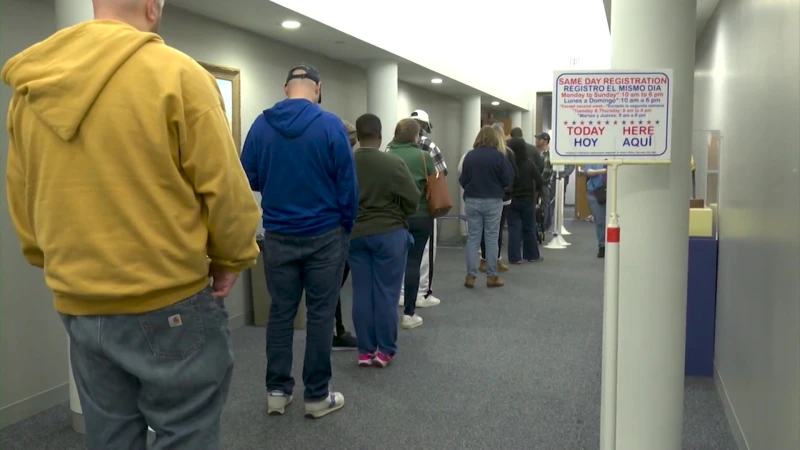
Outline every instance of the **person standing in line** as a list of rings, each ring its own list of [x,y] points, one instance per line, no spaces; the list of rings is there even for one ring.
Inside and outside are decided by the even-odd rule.
[[[505,228],[509,207],[512,201],[512,192],[513,186],[509,186],[506,190],[503,200],[503,209],[500,221],[500,232],[498,236],[497,268],[499,272],[504,272],[508,270],[508,266],[502,262],[503,232]],[[513,152],[506,145],[506,139],[502,123],[496,123],[491,126],[497,135],[499,144],[498,148],[507,158],[513,167],[515,178],[517,171],[516,160]],[[486,271],[486,257],[485,236],[481,236],[481,260],[479,265],[479,269],[482,273]]]
[[[591,213],[594,218],[598,247],[597,258],[605,258],[605,237],[606,215],[606,175],[607,169],[605,165],[584,165],[583,168],[587,178],[587,197]]]
[[[340,292],[337,302],[335,314],[335,328],[332,346],[332,351],[356,350],[357,346],[357,339],[348,332],[347,332],[343,322],[343,318],[341,304],[341,294]],[[349,122],[342,120],[343,124],[347,133],[351,149],[354,148],[357,143],[356,128]],[[347,280],[350,273],[350,266],[346,260],[342,279],[341,286],[343,288]]]
[[[520,138],[512,138],[508,143],[509,148],[513,151],[517,165],[517,170],[513,185],[512,195],[513,199],[508,211],[508,232],[509,236],[508,259],[511,264],[519,264],[524,260],[530,262],[539,262],[543,260],[540,255],[536,238],[535,200],[537,195],[541,193],[542,187],[542,179],[537,167],[529,157],[524,140]]]
[[[553,179],[553,167],[550,161],[550,157],[549,148],[550,138],[549,134],[544,132],[536,135],[536,146],[542,156],[543,164],[542,177],[545,187],[542,201],[542,205],[544,209],[544,226],[545,230],[549,230],[553,224],[555,192],[554,187],[551,191],[551,183]]]
[[[416,212],[408,218],[408,230],[414,241],[413,245],[409,248],[404,277],[403,301],[404,313],[401,323],[402,328],[411,329],[422,325],[423,320],[416,312],[417,303],[421,297],[418,296],[420,279],[420,264],[423,257],[424,249],[433,231],[434,222],[429,212],[426,191],[427,176],[437,173],[433,160],[428,152],[420,151],[419,143],[420,137],[420,125],[415,119],[401,119],[395,129],[395,134],[389,152],[397,156],[405,162],[420,193],[420,199],[419,206]]]
[[[505,284],[498,276],[497,262],[498,242],[505,190],[512,185],[514,180],[514,170],[507,157],[499,149],[502,142],[495,131],[491,126],[483,126],[478,134],[472,149],[466,155],[459,180],[464,192],[465,210],[467,217],[467,241],[466,260],[467,272],[464,285],[468,288],[473,288],[478,271],[478,253],[481,237],[485,233],[487,257],[487,287],[501,287]]]
[[[94,19],[62,30],[6,61],[1,79],[13,89],[6,124],[9,136],[5,186],[9,210],[25,258],[32,265],[44,269],[44,276],[70,340],[71,364],[86,426],[86,447],[90,450],[146,448],[148,425],[157,433],[152,449],[194,448],[220,449],[220,418],[229,391],[234,361],[225,300],[240,272],[255,264],[259,249],[255,240],[259,212],[238,160],[238,153],[228,126],[222,97],[213,77],[191,58],[169,46],[156,34],[165,2],[156,0],[94,0]]]
[[[281,415],[293,399],[294,380],[291,374],[293,354],[293,322],[304,290],[307,310],[306,343],[303,374],[306,418],[320,418],[344,406],[343,394],[329,390],[334,319],[349,243],[349,237],[357,212],[358,192],[352,151],[341,119],[321,109],[321,79],[318,71],[312,65],[300,64],[290,69],[284,88],[287,98],[277,103],[256,118],[247,136],[241,159],[252,189],[262,194],[265,276],[272,300],[267,329],[267,364],[266,383],[269,415]]]
[[[433,230],[424,248],[424,252],[421,260],[419,290],[416,307],[424,308],[435,306],[441,303],[440,299],[433,295],[432,285],[437,244],[438,240],[436,221],[434,218]],[[435,169],[446,176],[448,171],[441,149],[430,139],[429,135],[433,128],[428,113],[422,110],[416,110],[411,113],[410,118],[416,121],[420,128],[418,145],[423,151],[428,153],[433,160]],[[404,306],[404,287],[400,295],[399,306]],[[386,150],[391,150],[391,142]]]
[[[403,278],[409,249],[414,241],[407,229],[407,217],[416,212],[420,201],[420,193],[405,162],[395,155],[381,151],[382,129],[380,119],[372,114],[365,114],[358,118],[356,126],[360,148],[355,151],[356,173],[360,189],[358,213],[351,237],[349,257],[353,279],[353,321],[358,337],[358,365],[364,367],[371,366],[386,367],[397,353],[398,314],[396,304]]]
[[[525,147],[528,154],[528,158],[533,162],[538,169],[540,176],[544,169],[544,161],[540,152],[535,146],[525,141]],[[522,129],[518,127],[516,127],[511,130],[510,135],[511,139],[524,139]]]

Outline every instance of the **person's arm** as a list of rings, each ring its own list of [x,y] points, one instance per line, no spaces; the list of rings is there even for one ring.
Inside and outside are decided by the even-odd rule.
[[[461,164],[463,167],[459,170],[460,172],[459,179],[459,183],[463,190],[470,180],[470,176],[471,172],[468,170],[461,170],[465,168],[468,168],[469,162],[466,157],[468,156],[466,152],[462,158]]]
[[[238,273],[255,264],[259,249],[255,240],[255,234],[261,214],[253,196],[230,131],[221,101],[217,106],[202,113],[192,121],[188,122],[184,140],[180,144],[180,161],[183,169],[203,203],[203,217],[209,232],[207,252],[212,264],[227,272]]]
[[[537,166],[533,163],[531,163],[532,173],[533,178],[535,186],[535,191],[541,193],[543,192],[544,183],[541,172]]]
[[[252,191],[260,191],[261,187],[261,183],[258,176],[261,157],[261,153],[262,143],[259,135],[260,131],[257,125],[263,116],[259,116],[251,127],[248,133],[245,141],[240,159]]]
[[[514,155],[513,150],[508,149],[506,155],[509,162],[511,164],[514,177],[512,180],[512,185],[507,186],[506,189],[507,191],[512,189],[513,181],[518,176],[519,172],[519,168],[516,163],[516,159]]]
[[[43,269],[44,263],[44,255],[37,243],[33,227],[30,221],[31,217],[28,211],[26,199],[26,185],[25,172],[22,161],[16,147],[13,127],[9,124],[13,105],[9,109],[9,123],[7,127],[9,139],[8,144],[6,178],[6,192],[11,219],[21,246],[22,253],[29,264]]]
[[[407,166],[400,158],[396,158],[396,165],[393,179],[394,183],[394,187],[393,191],[397,197],[398,203],[403,211],[407,216],[414,213],[418,210],[421,195]]]
[[[441,172],[446,176],[448,173],[448,169],[441,150],[433,141],[429,141],[429,154],[433,161],[436,171]]]
[[[601,166],[587,166],[585,167],[589,167],[585,172],[587,177],[593,177],[604,174],[607,172],[606,168]]]
[[[500,180],[503,187],[507,189],[513,185],[514,175],[514,169],[511,163],[508,158],[501,155],[501,160],[502,160],[500,172]]]
[[[344,126],[338,123],[330,133],[331,139],[330,145],[333,157],[335,168],[338,204],[341,212],[342,219],[342,226],[346,229],[348,233],[352,230],[358,211],[358,187],[355,172],[355,164],[353,155]]]

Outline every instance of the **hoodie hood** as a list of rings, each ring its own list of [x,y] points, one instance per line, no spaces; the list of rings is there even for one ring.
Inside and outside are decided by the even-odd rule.
[[[164,44],[159,35],[139,31],[123,22],[104,20],[95,20],[81,23],[57,32],[49,38],[31,47],[7,61],[2,70],[2,78],[39,118],[45,124],[64,141],[69,141],[74,137],[95,101],[118,70],[141,48],[150,42]]]
[[[285,137],[290,138],[296,138],[303,134],[312,122],[322,115],[323,111],[318,105],[306,99],[286,99],[277,103],[272,107],[263,112],[266,120],[275,130]]]

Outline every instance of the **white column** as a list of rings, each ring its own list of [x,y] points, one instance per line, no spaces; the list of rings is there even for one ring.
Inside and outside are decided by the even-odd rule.
[[[459,155],[459,162],[464,154],[473,147],[473,144],[481,126],[481,99],[480,95],[472,95],[462,98],[461,145]],[[460,207],[460,215],[465,213],[463,198],[463,189],[460,189],[459,201]],[[461,222],[461,229],[462,235],[466,234],[466,228],[465,223]]]
[[[509,113],[509,117],[511,121],[511,124],[512,128],[517,127],[522,127],[522,111],[512,111]]]
[[[620,262],[619,291],[619,341],[617,402],[617,450],[676,450],[681,449],[683,405],[688,239],[688,162],[690,158],[692,132],[696,0],[614,0],[612,7],[611,32],[611,69],[673,69],[672,162],[669,166],[624,166],[619,170]],[[644,16],[658,20],[643,20]]]
[[[389,144],[398,120],[398,67],[396,62],[392,61],[381,61],[371,64],[367,71],[367,111],[378,116],[382,124],[384,140],[384,145]],[[411,110],[406,113],[410,114]]]
[[[535,130],[533,122],[533,111],[525,111],[521,113],[521,124],[520,126],[522,130],[524,139],[529,143],[533,143],[534,130]]]
[[[66,28],[81,22],[93,19],[94,14],[91,0],[55,0],[54,9],[57,29]],[[70,408],[72,412],[72,419],[73,429],[79,433],[84,433],[85,429],[79,397],[73,374],[70,365],[69,369],[69,392]],[[67,346],[68,358],[70,362],[69,353],[69,342]]]

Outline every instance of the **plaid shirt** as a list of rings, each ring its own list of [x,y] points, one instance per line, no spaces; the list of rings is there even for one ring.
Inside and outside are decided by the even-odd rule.
[[[542,173],[542,177],[545,187],[548,187],[548,191],[550,190],[549,187],[550,186],[553,173],[553,167],[551,163],[550,152],[549,154],[549,147],[547,150],[541,153],[544,163],[544,167]]]
[[[419,145],[422,150],[427,152],[433,160],[437,172],[442,172],[445,176],[449,173],[441,150],[427,135],[426,131],[420,130],[420,140]],[[391,142],[387,147],[387,152],[391,147]]]

